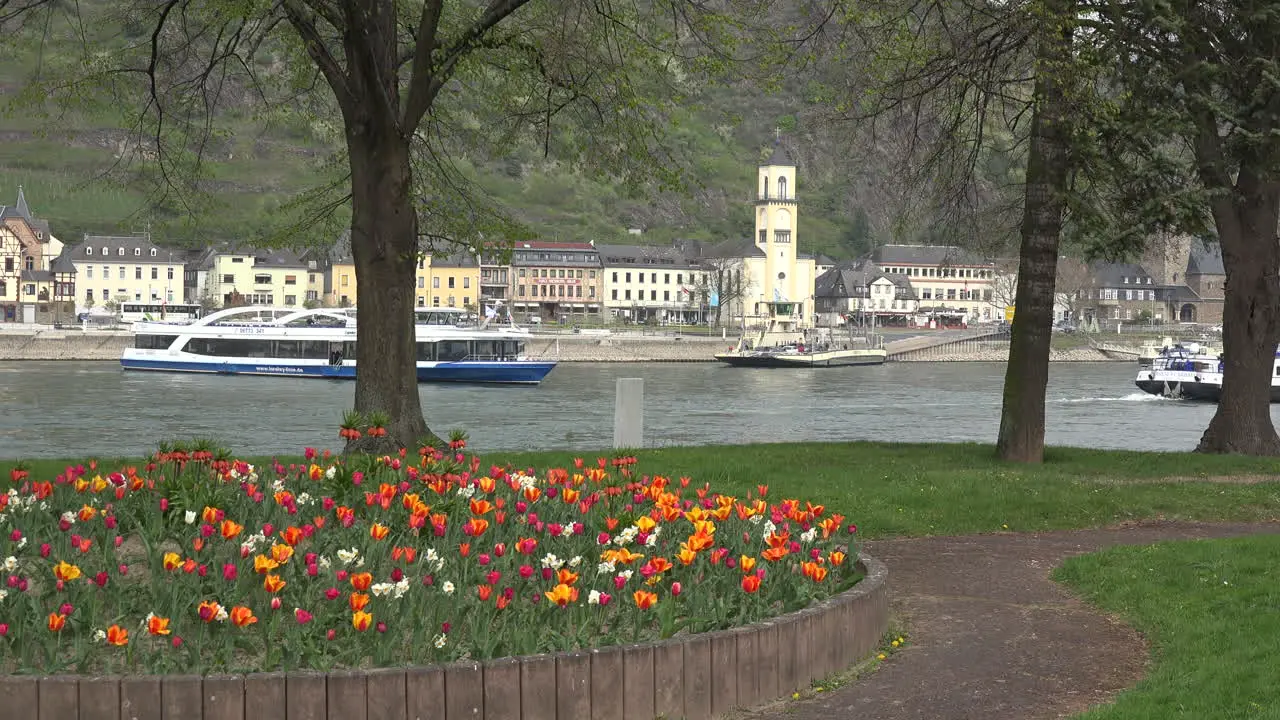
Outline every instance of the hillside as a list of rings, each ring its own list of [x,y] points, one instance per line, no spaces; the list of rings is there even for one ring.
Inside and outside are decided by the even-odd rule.
[[[777,127],[797,163],[801,250],[842,258],[860,254],[873,243],[916,241],[936,234],[928,218],[904,224],[898,220],[905,191],[893,168],[892,149],[857,127],[819,122],[826,107],[807,101],[803,77],[779,92],[767,93],[748,85],[704,88],[679,122],[668,129],[667,143],[683,161],[684,191],[630,195],[611,183],[587,177],[542,156],[535,142],[501,159],[461,153],[466,171],[479,186],[543,239],[665,243],[677,237],[719,241],[750,236],[756,165],[767,154]],[[127,232],[146,228],[145,193],[135,184],[97,179],[111,167],[131,138],[123,112],[96,111],[69,114],[62,128],[48,131],[45,122],[19,113],[0,118],[0,204],[11,202],[21,184],[34,211],[49,220],[58,236],[72,240],[85,233]],[[214,186],[224,207],[200,228],[181,235],[170,231],[157,237],[162,243],[199,244],[222,238],[251,238],[282,204],[320,179],[319,167],[335,151],[299,120],[270,127],[248,119],[231,122],[232,131],[211,156]],[[75,39],[55,27],[43,52],[30,41],[0,44],[0,94],[13,95],[49,55],[74,52]],[[629,227],[643,230],[641,235],[628,235]]]

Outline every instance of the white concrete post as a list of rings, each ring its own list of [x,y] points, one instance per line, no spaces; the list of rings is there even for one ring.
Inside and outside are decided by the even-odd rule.
[[[644,382],[642,378],[618,378],[616,384],[616,397],[614,423],[614,440],[613,444],[615,448],[639,448],[643,446],[643,392]]]

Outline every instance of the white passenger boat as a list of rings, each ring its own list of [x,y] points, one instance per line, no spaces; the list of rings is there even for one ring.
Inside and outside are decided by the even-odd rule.
[[[121,359],[122,368],[130,370],[332,378],[355,378],[357,369],[358,352],[354,309],[291,310],[254,306],[225,309],[188,323],[140,322],[134,324],[135,347],[126,348]],[[468,327],[462,310],[451,308],[420,308],[415,311],[418,380],[424,382],[502,383],[537,384],[557,365],[555,360],[533,360],[526,358],[525,345],[530,336],[528,330],[514,326],[490,327],[487,322]]]
[[[879,336],[869,335],[862,337],[855,336],[850,327],[847,337],[837,338],[829,328],[801,328],[788,303],[769,303],[770,314],[765,327],[753,336],[744,335],[735,346],[727,352],[715,355],[716,359],[731,366],[780,368],[857,366],[883,364],[888,355]]]
[[[1135,384],[1146,393],[1160,396],[1217,402],[1221,395],[1223,376],[1223,357],[1220,351],[1197,343],[1171,343],[1167,342],[1153,357],[1141,357]],[[1270,395],[1271,402],[1280,402],[1280,353],[1277,353],[1273,368]]]

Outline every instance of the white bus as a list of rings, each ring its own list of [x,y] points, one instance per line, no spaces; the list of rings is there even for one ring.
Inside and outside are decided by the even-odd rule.
[[[201,317],[202,309],[199,304],[167,303],[163,302],[121,302],[120,307],[121,322],[129,323],[144,321],[179,322],[194,320]]]

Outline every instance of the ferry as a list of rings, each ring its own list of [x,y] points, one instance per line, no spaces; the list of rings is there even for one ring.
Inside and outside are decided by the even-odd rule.
[[[251,306],[220,310],[190,322],[138,322],[133,325],[134,346],[124,350],[120,363],[125,370],[352,379],[356,377],[358,352],[355,308],[298,310]],[[420,308],[415,311],[418,381],[427,382],[539,384],[557,364],[555,360],[531,360],[524,349],[531,336],[527,329],[512,326],[490,327],[488,319],[478,324],[468,323],[464,311],[453,308]]]
[[[816,328],[800,329],[790,302],[766,303],[770,311],[766,327],[750,338],[745,333],[736,346],[727,352],[715,355],[716,359],[731,366],[744,367],[787,368],[838,367],[883,364],[888,355],[879,336],[855,337],[851,330],[848,338],[838,339],[834,337],[830,328]]]
[[[1166,343],[1154,357],[1139,359],[1139,368],[1135,382],[1138,388],[1150,394],[1166,397],[1216,402],[1220,399],[1223,377],[1223,360],[1220,352],[1208,346],[1195,343]],[[1280,402],[1280,353],[1276,353],[1272,375],[1271,402]]]

